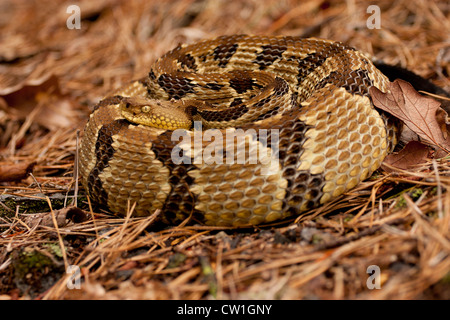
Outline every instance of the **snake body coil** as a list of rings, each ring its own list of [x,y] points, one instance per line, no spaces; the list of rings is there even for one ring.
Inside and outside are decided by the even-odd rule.
[[[396,144],[399,129],[393,120],[373,108],[368,89],[374,86],[385,92],[389,81],[363,54],[343,44],[326,40],[285,37],[265,37],[234,35],[177,47],[156,61],[146,78],[135,81],[97,103],[85,128],[80,153],[80,170],[84,187],[94,201],[116,213],[124,214],[135,204],[133,215],[150,215],[157,209],[163,210],[162,220],[167,223],[178,223],[189,216],[204,224],[225,226],[254,225],[297,215],[337,197],[371,175]],[[268,161],[252,157],[266,153]]]

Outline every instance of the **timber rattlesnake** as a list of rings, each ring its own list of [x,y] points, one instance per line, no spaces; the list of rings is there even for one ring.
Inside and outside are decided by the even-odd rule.
[[[147,77],[133,82],[108,96],[97,104],[86,126],[80,152],[80,169],[83,184],[92,200],[116,213],[123,214],[135,203],[134,216],[150,215],[157,209],[163,210],[162,220],[167,223],[178,223],[192,214],[195,219],[208,225],[236,226],[265,223],[301,213],[337,197],[371,175],[398,141],[399,126],[387,116],[374,109],[369,94],[369,87],[374,86],[385,92],[389,81],[363,54],[348,46],[328,40],[234,35],[176,47],[155,62]],[[255,159],[251,156],[265,153],[268,157]]]

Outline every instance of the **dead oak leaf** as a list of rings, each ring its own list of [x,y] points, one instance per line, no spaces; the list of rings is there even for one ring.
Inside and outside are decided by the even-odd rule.
[[[401,120],[413,131],[421,138],[428,143],[435,145],[447,153],[450,152],[450,139],[448,139],[447,126],[445,122],[445,111],[440,108],[440,103],[431,98],[420,95],[411,84],[402,80],[398,79],[390,84],[390,92],[384,93],[375,87],[370,87],[370,93],[375,106],[391,114]]]
[[[78,122],[78,114],[75,101],[66,93],[61,92],[59,82],[59,78],[54,75],[48,74],[38,79],[28,80],[14,86],[5,88],[0,88],[0,105],[7,111],[11,118],[22,119],[31,118],[32,121],[50,130],[55,130],[59,128],[75,127]]]
[[[89,218],[89,214],[83,210],[79,208],[73,206],[69,206],[52,212],[39,213],[35,214],[27,214],[24,222],[31,228],[35,227],[37,225],[50,227],[54,227],[54,220],[52,216],[53,214],[56,221],[56,223],[60,228],[66,226],[69,219],[75,223],[80,223],[87,220]]]
[[[403,149],[398,152],[390,154],[385,158],[381,166],[385,171],[390,172],[394,171],[392,167],[405,170],[411,170],[415,166],[425,162],[427,160],[429,151],[427,146],[417,141],[410,141]]]
[[[36,162],[25,162],[16,164],[12,163],[8,163],[0,162],[0,182],[4,182],[19,181],[26,178],[30,172],[32,172]]]

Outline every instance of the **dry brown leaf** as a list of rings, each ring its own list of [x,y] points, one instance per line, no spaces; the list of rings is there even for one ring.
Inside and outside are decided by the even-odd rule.
[[[36,162],[28,162],[24,163],[0,163],[0,182],[4,182],[17,181],[21,180],[27,177],[30,172],[32,172]]]
[[[447,126],[445,123],[445,111],[440,108],[440,103],[431,98],[420,95],[413,87],[412,85],[405,81],[398,79],[391,83],[389,93],[384,93],[375,87],[370,87],[370,92],[375,106],[393,115],[401,120],[413,131],[428,143],[435,145],[447,153],[450,152],[450,139],[448,139]]]
[[[416,165],[425,162],[428,156],[429,150],[427,146],[417,141],[410,141],[402,150],[396,153],[389,154],[384,160],[382,166],[383,170],[391,172],[394,170],[384,164],[387,164],[392,167],[395,167],[401,169],[408,170],[412,169]]]
[[[39,79],[24,82],[20,85],[12,87],[0,89],[0,97],[3,98],[9,108],[10,113],[15,117],[23,120],[31,114],[34,116],[33,120],[42,126],[51,130],[63,127],[73,127],[76,125],[77,115],[74,109],[74,103],[68,95],[61,93],[59,86],[59,81],[57,77],[52,75],[48,75]],[[36,108],[40,108],[36,114],[32,113]]]
[[[70,206],[59,210],[53,210],[58,227],[63,227],[67,225],[67,221],[70,220],[75,223],[79,223],[84,221],[89,218],[89,214],[82,210],[74,206]],[[53,218],[51,212],[47,212],[45,213],[29,214],[24,221],[29,227],[33,227],[37,225],[50,227],[54,226]]]

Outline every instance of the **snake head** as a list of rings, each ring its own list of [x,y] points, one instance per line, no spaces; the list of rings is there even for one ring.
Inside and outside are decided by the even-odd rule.
[[[135,124],[170,130],[181,129],[190,129],[192,126],[192,116],[183,109],[178,107],[176,103],[169,101],[163,101],[141,97],[124,97],[119,104],[119,106],[122,116],[129,121]]]
[[[146,99],[142,97],[123,97],[119,104],[121,112],[122,112],[123,116],[128,117],[144,116],[150,113],[152,109],[153,104],[159,105],[161,103],[156,100]]]

